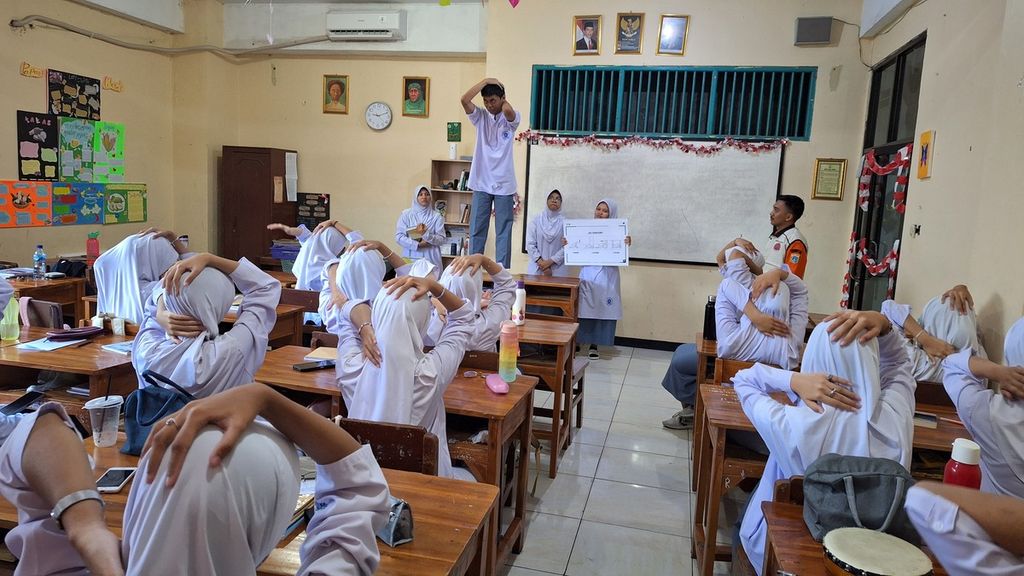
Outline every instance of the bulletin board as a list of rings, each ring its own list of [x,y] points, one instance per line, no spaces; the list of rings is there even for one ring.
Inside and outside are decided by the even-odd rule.
[[[51,225],[56,226],[81,225],[103,225],[102,217],[104,212],[105,185],[94,183],[77,183],[57,182],[52,185],[52,208]]]
[[[51,113],[61,116],[94,120],[101,120],[101,82],[97,79],[66,72],[48,69],[47,82],[48,109]]]
[[[46,226],[50,224],[51,206],[51,183],[42,181],[0,181],[0,228],[27,227]]]
[[[18,110],[16,116],[18,155],[18,180],[56,180],[58,176],[58,116],[49,114],[43,114]]]

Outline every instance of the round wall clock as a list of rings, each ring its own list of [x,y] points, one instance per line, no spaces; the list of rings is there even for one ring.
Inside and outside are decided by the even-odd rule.
[[[391,107],[387,103],[380,101],[375,101],[368,106],[365,113],[365,119],[367,126],[376,131],[381,131],[389,127],[392,121],[393,116]]]

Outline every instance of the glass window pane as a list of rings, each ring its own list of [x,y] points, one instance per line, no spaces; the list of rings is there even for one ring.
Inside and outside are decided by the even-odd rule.
[[[893,100],[896,67],[894,62],[875,74],[875,92],[877,96],[877,103],[873,129],[870,131],[871,136],[869,147],[877,146],[889,142],[888,137]]]
[[[923,66],[924,44],[906,53],[902,79],[902,88],[899,107],[898,126],[896,141],[913,139],[915,130]]]

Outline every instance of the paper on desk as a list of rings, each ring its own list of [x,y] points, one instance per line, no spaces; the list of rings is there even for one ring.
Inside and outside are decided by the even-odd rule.
[[[46,338],[23,343],[17,345],[16,348],[20,349],[36,351],[53,351],[65,347],[79,344],[86,341],[86,339],[73,340],[67,341],[52,341]]]
[[[297,201],[297,153],[290,152],[285,154],[286,164],[286,168],[285,179],[287,200],[291,202]]]

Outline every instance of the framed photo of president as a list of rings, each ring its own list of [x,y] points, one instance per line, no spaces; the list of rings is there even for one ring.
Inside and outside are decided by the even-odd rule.
[[[600,55],[601,19],[601,15],[593,15],[591,16],[573,16],[573,23],[572,37],[574,49],[573,55]]]
[[[616,37],[615,48],[615,54],[642,54],[642,49],[643,37],[644,17],[644,13],[618,13],[616,19],[616,26],[615,33]]]
[[[425,118],[429,116],[429,85],[430,81],[429,77],[413,77],[407,76],[403,78],[403,101],[402,112],[403,116],[421,117]]]
[[[659,29],[659,36],[657,54],[682,56],[685,52],[685,46],[689,20],[689,15],[662,14]]]

